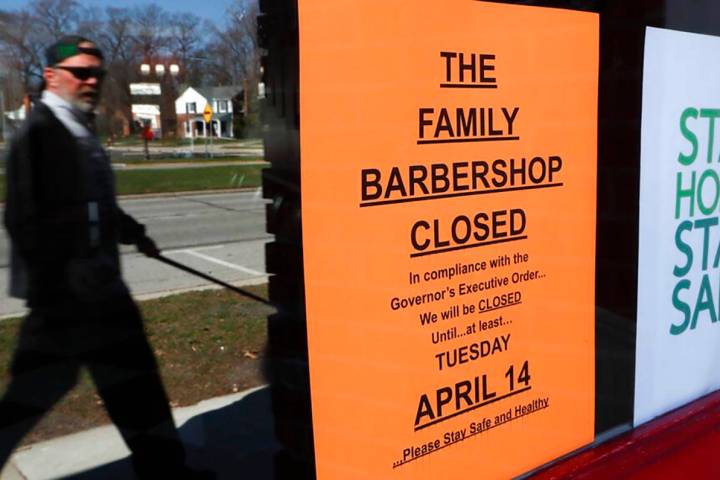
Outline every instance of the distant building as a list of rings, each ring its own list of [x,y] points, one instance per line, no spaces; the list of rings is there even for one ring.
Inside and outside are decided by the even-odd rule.
[[[136,131],[141,131],[145,125],[149,125],[157,139],[164,135],[160,104],[161,100],[161,87],[159,83],[132,83],[129,85],[132,98],[131,110],[132,118]]]
[[[160,106],[155,104],[132,104],[131,108],[133,119],[139,125],[149,124],[151,129],[155,132],[156,136],[159,136],[161,129],[161,123]]]
[[[8,140],[13,133],[20,127],[27,117],[27,112],[30,105],[22,104],[15,110],[5,111],[3,112],[4,118],[2,122],[3,134],[3,139]]]
[[[20,105],[16,110],[6,111],[5,115],[8,120],[19,123],[25,120],[27,116],[27,107],[24,105]]]
[[[178,135],[187,138],[192,137],[204,137],[208,135],[203,117],[204,108],[209,104],[213,111],[211,126],[214,137],[225,138],[234,138],[233,122],[235,115],[241,115],[242,111],[235,111],[234,105],[242,105],[242,86],[219,86],[217,87],[187,87],[175,102],[178,130]]]

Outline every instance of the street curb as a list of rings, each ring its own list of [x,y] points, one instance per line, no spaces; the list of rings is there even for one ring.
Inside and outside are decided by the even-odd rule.
[[[262,191],[262,186],[257,186],[255,187],[241,187],[225,189],[198,190],[174,192],[163,192],[143,194],[139,194],[117,195],[118,200],[130,199],[153,198],[163,198],[190,195],[215,194],[224,193],[234,193],[254,191]],[[4,208],[6,202],[2,201],[0,204],[0,208]]]
[[[156,292],[138,295],[134,295],[133,298],[136,301],[144,301],[176,295],[198,291],[224,290],[225,287],[210,284],[198,287],[191,287],[173,290],[169,290],[161,292]],[[236,282],[229,282],[232,286],[240,287],[260,285],[267,283],[269,278],[270,274],[266,274],[261,276]]]
[[[245,192],[252,191],[261,191],[262,187],[258,186],[256,187],[241,187],[228,189],[198,190],[175,192],[160,192],[156,193],[140,194],[118,195],[118,200],[141,198],[163,198],[190,195],[212,194],[223,193]]]

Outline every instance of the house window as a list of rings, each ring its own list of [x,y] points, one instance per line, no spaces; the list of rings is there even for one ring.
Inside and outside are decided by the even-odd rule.
[[[228,101],[226,100],[221,100],[223,101],[218,101],[218,111],[222,113],[224,113],[228,111]]]
[[[197,113],[197,111],[196,102],[189,102],[187,103],[186,104],[186,112],[189,113]]]

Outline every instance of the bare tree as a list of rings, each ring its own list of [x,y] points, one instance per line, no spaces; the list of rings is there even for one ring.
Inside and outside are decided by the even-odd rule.
[[[105,25],[104,13],[101,8],[94,6],[89,6],[85,7],[79,7],[75,22],[75,32],[66,31],[65,33],[77,33],[94,40],[97,42],[100,36],[104,33]]]
[[[255,77],[259,69],[259,61],[260,55],[257,37],[257,19],[259,12],[258,2],[254,0],[236,0],[228,9],[229,19],[229,26],[227,30],[228,38],[232,53],[240,61],[239,67],[243,80],[251,77]]]
[[[105,12],[105,20],[103,23],[103,28],[96,38],[105,55],[106,62],[110,65],[118,63],[128,63],[134,58],[135,42],[133,35],[132,16],[130,11],[124,8],[108,7]]]
[[[137,54],[137,48],[134,34],[133,12],[125,8],[108,7],[105,11],[101,31],[94,37],[104,53],[106,67],[108,71],[104,88],[103,103],[107,118],[107,127],[112,134],[122,134],[125,126],[130,126],[132,122],[130,83],[137,80],[140,61]]]
[[[41,82],[44,63],[44,50],[57,37],[78,27],[78,2],[74,0],[33,0],[24,9],[13,12],[3,12],[0,16],[0,52],[8,61],[9,67],[16,72],[26,93],[35,91]]]
[[[29,10],[41,32],[46,38],[55,39],[71,31],[74,31],[77,26],[79,3],[75,0],[33,0],[29,5]]]
[[[28,10],[18,12],[3,12],[0,16],[0,51],[7,60],[10,68],[18,73],[21,82],[26,92],[33,91],[41,81],[45,43],[44,37],[38,32],[34,16]]]
[[[259,62],[260,54],[257,39],[257,26],[258,4],[253,0],[235,0],[226,11],[228,20],[225,28],[215,28],[213,34],[214,38],[209,47],[212,61],[211,73],[217,83],[239,85],[246,81],[256,80],[259,75]]]
[[[236,112],[242,110],[242,115],[234,116],[235,126],[234,130],[237,135],[251,135],[256,133],[256,129],[259,125],[259,104],[257,96],[257,89],[260,78],[260,57],[261,53],[257,38],[257,19],[259,12],[257,0],[235,0],[227,9],[227,23],[223,29],[215,29],[214,39],[210,46],[212,62],[211,72],[216,84],[236,85],[241,86],[243,93],[242,100],[236,103]]]
[[[172,26],[170,30],[169,46],[173,56],[181,68],[177,79],[180,83],[193,84],[198,84],[202,78],[204,46],[201,31],[203,23],[197,15],[190,13],[180,13],[172,16],[170,20]]]
[[[162,8],[155,4],[149,4],[148,6],[136,7],[132,10],[133,34],[137,53],[142,56],[144,61],[151,62],[164,54],[169,46],[168,23],[169,14]]]
[[[205,84],[242,85],[244,81],[257,78],[258,66],[258,50],[255,36],[257,8],[256,0],[235,0],[227,11],[227,22],[220,29],[192,13],[171,14],[156,4],[130,8],[109,7],[104,10],[83,6],[79,0],[29,0],[26,6],[16,11],[0,11],[0,61],[6,70],[5,77],[13,79],[13,92],[32,93],[41,84],[46,48],[62,34],[79,33],[95,40],[104,53],[107,71],[103,107],[108,127],[118,133],[118,122],[126,125],[132,123],[130,84],[140,79],[139,67],[141,63],[162,64],[176,63],[181,66],[179,78],[172,80],[168,74],[160,77],[153,75],[147,80],[161,82],[163,91],[162,105],[163,117],[173,122],[177,82],[196,85]],[[8,99],[14,100],[19,95],[7,95],[10,82],[6,81],[3,87]]]

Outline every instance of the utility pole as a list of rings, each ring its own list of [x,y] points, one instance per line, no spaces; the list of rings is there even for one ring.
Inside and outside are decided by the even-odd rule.
[[[7,141],[7,135],[5,109],[4,83],[4,78],[2,78],[2,85],[0,88],[0,110],[2,114],[2,137],[3,141]]]
[[[186,100],[185,104],[186,116],[186,120],[190,131],[191,147],[191,153],[194,154],[194,116],[193,114],[193,119],[191,122],[188,102]]]
[[[0,112],[2,116],[2,137],[3,141],[7,142],[7,126],[5,112],[6,107],[5,104],[5,97],[4,93],[6,82],[6,78],[4,74],[0,76]]]

